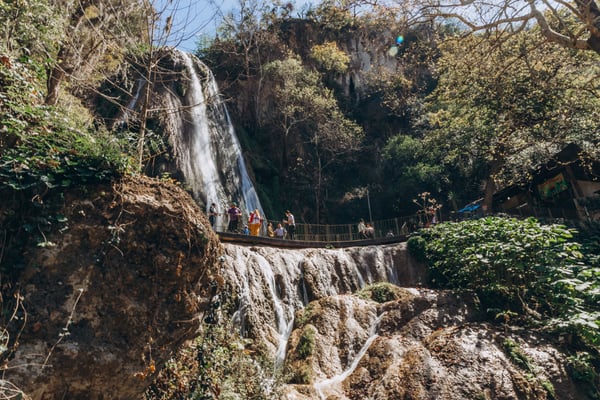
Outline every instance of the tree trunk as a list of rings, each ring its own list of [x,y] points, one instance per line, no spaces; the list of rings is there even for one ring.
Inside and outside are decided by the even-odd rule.
[[[59,51],[57,56],[58,62],[48,71],[47,86],[47,92],[45,100],[45,105],[56,105],[58,99],[60,87],[65,78],[73,72],[74,68],[69,62],[71,55],[67,49],[63,46]]]
[[[47,92],[45,100],[45,104],[51,106],[56,105],[58,98],[59,91],[60,85],[64,78],[65,74],[64,70],[60,66],[56,66],[49,71],[47,82]]]
[[[485,187],[484,195],[484,199],[482,203],[482,208],[484,215],[488,214],[493,213],[493,196],[496,190],[496,185],[494,177],[498,172],[502,166],[502,162],[499,160],[494,160],[490,162],[490,171],[487,177]]]

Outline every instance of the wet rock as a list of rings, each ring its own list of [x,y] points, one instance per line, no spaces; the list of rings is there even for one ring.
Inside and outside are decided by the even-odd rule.
[[[4,378],[35,399],[65,398],[72,399],[138,399],[172,352],[186,340],[196,336],[200,325],[198,320],[208,305],[213,294],[209,281],[222,249],[203,215],[189,195],[179,188],[147,178],[139,177],[135,180],[126,180],[105,187],[87,187],[85,193],[67,193],[64,203],[58,211],[68,221],[69,230],[48,232],[46,240],[57,245],[50,247],[36,247],[24,245],[21,254],[25,266],[12,289],[21,301],[17,316],[10,325],[10,336],[19,342],[13,341]]]

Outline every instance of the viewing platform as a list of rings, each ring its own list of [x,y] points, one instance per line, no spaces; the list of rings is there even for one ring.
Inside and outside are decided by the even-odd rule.
[[[368,239],[334,241],[294,240],[274,238],[266,236],[254,236],[243,234],[227,232],[216,232],[222,242],[239,244],[267,246],[285,248],[339,248],[361,246],[382,245],[403,242],[407,240],[408,235],[391,236]]]
[[[227,232],[224,226],[217,226],[217,234],[222,242],[279,247],[286,248],[340,248],[344,247],[378,245],[396,243],[406,241],[410,233],[415,231],[424,224],[417,215],[409,217],[402,217],[386,220],[375,221],[371,223],[374,229],[372,237],[366,237],[358,231],[357,224],[346,224],[330,225],[297,223],[293,240],[270,237],[266,233],[266,227],[269,222],[276,228],[281,221],[264,221],[259,236],[246,235],[240,231],[232,232]]]

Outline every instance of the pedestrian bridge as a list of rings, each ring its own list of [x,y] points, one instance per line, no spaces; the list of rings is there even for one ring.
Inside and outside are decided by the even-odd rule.
[[[275,227],[283,221],[264,221],[259,236],[252,236],[244,234],[239,231],[229,233],[217,226],[217,233],[221,241],[244,244],[296,248],[321,248],[328,247],[335,248],[386,244],[406,241],[409,234],[428,223],[422,215],[417,215],[370,222],[374,229],[374,234],[372,238],[366,238],[358,231],[357,224],[347,224],[329,225],[296,223],[295,240],[273,238],[266,235],[266,227],[269,222]]]

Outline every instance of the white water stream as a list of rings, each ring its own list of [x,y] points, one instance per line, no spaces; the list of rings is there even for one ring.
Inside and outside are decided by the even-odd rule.
[[[352,374],[371,345],[378,337],[377,330],[378,325],[385,313],[381,313],[377,318],[369,330],[370,335],[362,347],[356,355],[348,368],[340,374],[324,380],[317,382],[313,385],[321,400],[325,400],[329,395],[333,395],[337,396],[336,399],[347,399],[347,397],[343,395],[343,390],[339,387],[345,379]]]
[[[227,223],[225,212],[232,202],[236,202],[246,217],[253,209],[258,209],[264,215],[258,196],[250,179],[236,133],[212,72],[198,59],[190,54],[172,48],[173,61],[182,67],[183,73],[173,75],[173,79],[154,83],[152,96],[163,96],[163,102],[151,102],[166,108],[161,114],[161,122],[166,128],[176,165],[183,175],[186,184],[190,189],[195,200],[206,208],[207,213],[212,202],[217,204],[220,215],[217,219],[217,230],[225,230]],[[145,84],[140,78],[135,94],[118,120],[119,124],[128,124],[133,112],[140,109],[140,95]]]
[[[177,148],[178,162],[187,182],[191,186],[195,199],[206,205],[207,211],[213,201],[217,204],[221,213],[225,211],[230,202],[235,201],[245,214],[257,208],[264,214],[254,187],[249,177],[239,142],[225,104],[222,99],[212,72],[196,58],[186,53],[181,53],[189,75],[189,85],[186,93],[182,100],[184,107],[176,115],[183,122],[180,134],[172,137],[173,145]],[[224,227],[226,218],[222,217],[217,222],[218,227]]]

